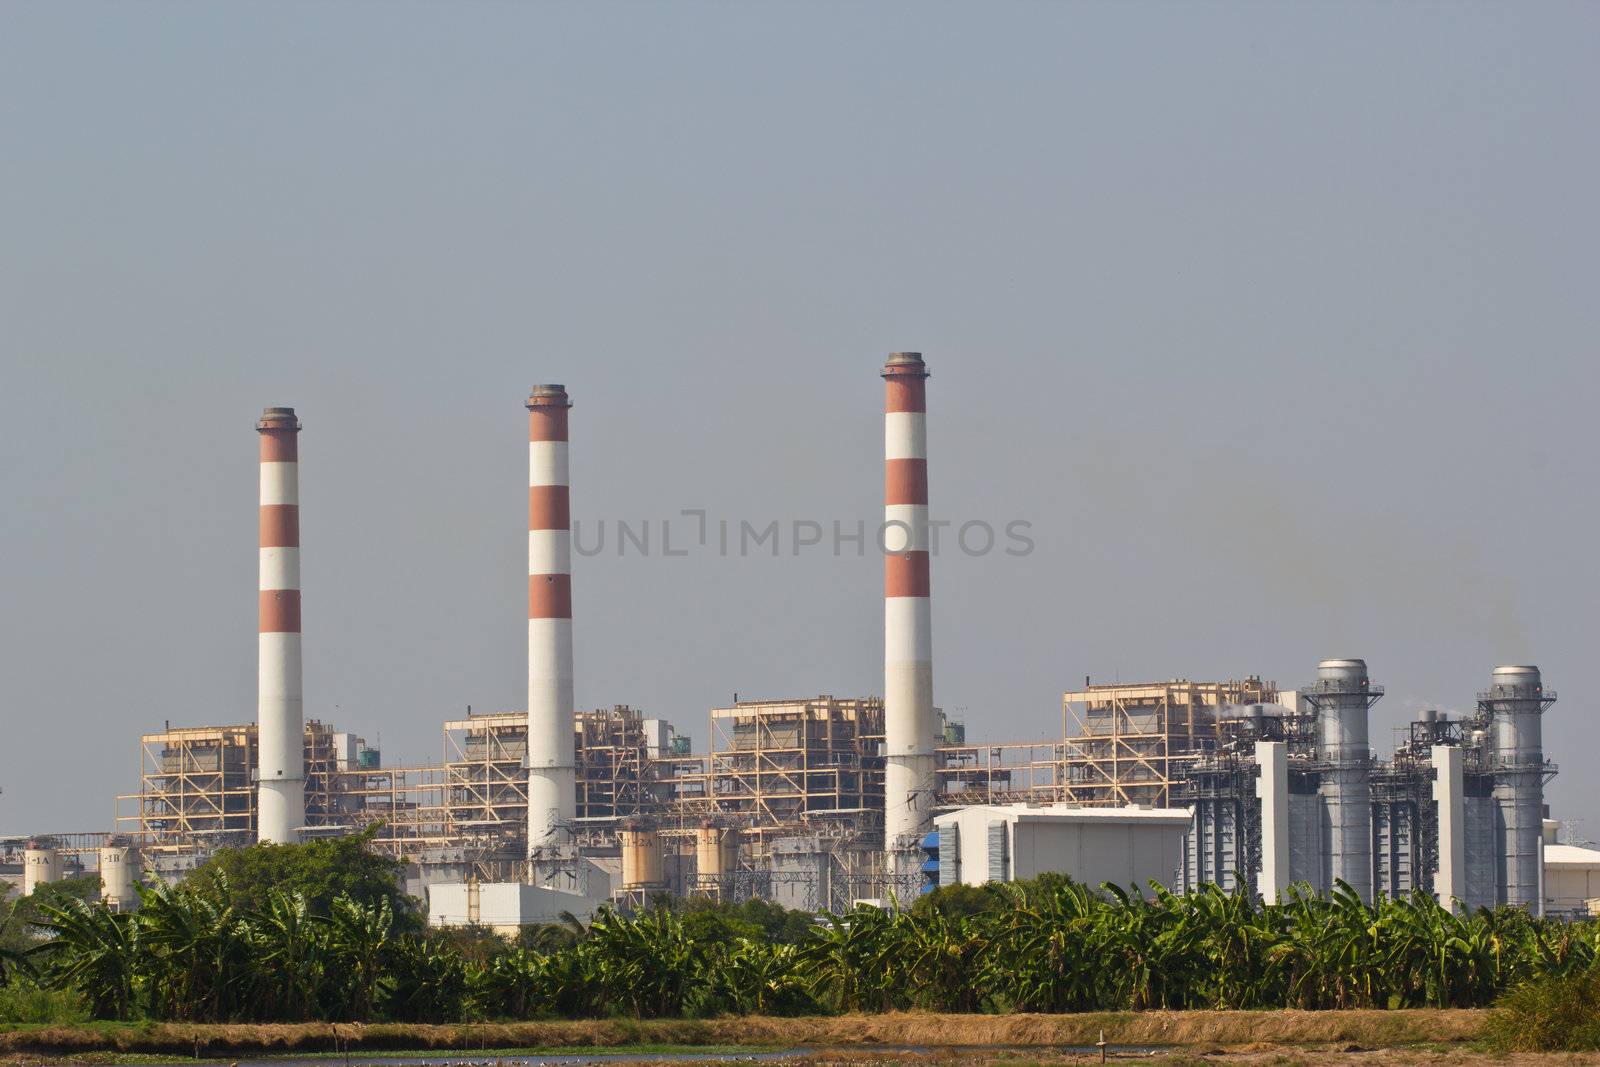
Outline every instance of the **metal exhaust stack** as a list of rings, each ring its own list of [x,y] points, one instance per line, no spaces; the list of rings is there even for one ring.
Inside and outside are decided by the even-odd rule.
[[[1371,779],[1369,711],[1383,691],[1370,683],[1366,663],[1360,659],[1333,659],[1320,662],[1316,682],[1302,692],[1302,698],[1315,708],[1318,718],[1317,730],[1320,760],[1323,765],[1319,789],[1323,801],[1326,832],[1326,872],[1330,889],[1336,879],[1345,881],[1364,901],[1371,901],[1373,893]]]
[[[1543,863],[1542,840],[1543,787],[1546,771],[1542,749],[1542,714],[1556,699],[1554,692],[1545,692],[1538,666],[1518,665],[1494,668],[1490,691],[1480,696],[1480,709],[1490,713],[1493,768],[1492,796],[1497,811],[1498,862],[1504,867],[1498,881],[1503,888],[1500,903],[1527,908],[1537,915],[1543,914]]]
[[[266,408],[256,427],[260,440],[259,590],[257,820],[258,842],[294,843],[304,822],[304,747],[297,433],[301,429],[292,407]]]
[[[885,844],[899,889],[908,889],[920,866],[919,844],[930,828],[934,796],[934,741],[925,383],[929,375],[920,353],[892,353],[881,373],[887,384],[885,415],[885,723]]]
[[[536,863],[567,843],[575,814],[574,704],[568,446],[568,409],[572,406],[563,385],[535,385],[525,404],[530,414],[528,645],[528,858]]]

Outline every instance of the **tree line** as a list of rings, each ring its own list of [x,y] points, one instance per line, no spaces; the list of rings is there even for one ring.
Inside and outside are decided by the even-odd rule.
[[[53,897],[31,920],[46,937],[0,958],[10,980],[74,994],[95,1018],[214,1022],[371,1021],[444,1022],[484,1019],[701,1016],[726,1013],[783,1015],[920,1009],[948,1012],[1034,1012],[1214,1008],[1478,1007],[1533,979],[1591,972],[1597,958],[1597,925],[1537,919],[1516,908],[1456,914],[1422,895],[1367,905],[1344,884],[1324,897],[1299,886],[1274,905],[1209,886],[1180,896],[1153,885],[1148,895],[1107,884],[1096,890],[1065,878],[936,891],[907,908],[860,907],[844,915],[809,916],[760,903],[661,902],[630,916],[603,909],[587,926],[573,920],[506,939],[482,930],[429,931],[406,899],[386,890],[366,895],[288,882],[242,891],[219,869],[176,886],[141,889],[142,908],[123,914],[72,896]]]

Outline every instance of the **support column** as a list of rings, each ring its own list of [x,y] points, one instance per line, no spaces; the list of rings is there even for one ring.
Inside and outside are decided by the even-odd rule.
[[[1434,770],[1432,797],[1436,804],[1438,867],[1434,875],[1433,892],[1440,904],[1452,910],[1458,910],[1460,899],[1466,896],[1466,873],[1464,779],[1464,752],[1458,746],[1436,745],[1430,748],[1430,760]]]
[[[1261,845],[1260,868],[1257,879],[1257,892],[1265,903],[1276,903],[1292,880],[1290,870],[1288,767],[1287,743],[1282,742],[1257,741],[1255,745],[1255,757],[1259,772],[1255,792],[1261,803]]]

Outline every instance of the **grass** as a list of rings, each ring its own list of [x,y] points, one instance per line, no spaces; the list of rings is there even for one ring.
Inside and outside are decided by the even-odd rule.
[[[1491,1012],[1484,1028],[1484,1038],[1487,1046],[1498,1052],[1583,1052],[1600,1050],[1600,970],[1590,969],[1563,976],[1543,978],[1526,983],[1505,996]]]
[[[1354,1044],[1370,1048],[1460,1046],[1479,1037],[1485,1011],[1415,1009],[1389,1011],[1157,1012],[1056,1015],[945,1015],[913,1012],[829,1017],[552,1021],[428,1026],[396,1024],[253,1024],[104,1023],[19,1026],[0,1034],[0,1055],[28,1054],[78,1058],[89,1053],[158,1054],[185,1056],[287,1055],[414,1052],[424,1056],[444,1051],[537,1050],[543,1053],[660,1050],[694,1051],[907,1046],[941,1049],[1014,1049],[1093,1045],[1103,1030],[1109,1044],[1180,1049],[1267,1049]]]
[[[638,1056],[702,1054],[711,1055],[732,1055],[744,1053],[778,1051],[779,1046],[720,1045],[632,1044],[634,1045],[486,1048],[461,1049],[461,1053],[498,1058],[555,1056],[618,1055]],[[439,1049],[412,1049],[384,1050],[384,1057],[409,1058],[422,1058],[438,1055]],[[295,1053],[296,1059],[316,1059],[343,1060],[345,1052],[325,1051],[309,1053]]]

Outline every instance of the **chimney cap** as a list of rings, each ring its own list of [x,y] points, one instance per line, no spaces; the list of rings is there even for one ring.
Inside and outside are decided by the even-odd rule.
[[[890,353],[882,373],[884,377],[916,377],[925,378],[930,376],[920,352],[903,351]]]
[[[297,431],[301,428],[293,407],[274,406],[265,408],[257,424],[258,431],[273,431],[292,430]]]
[[[571,408],[571,404],[563,384],[539,384],[532,387],[525,406],[529,408],[558,406]]]

